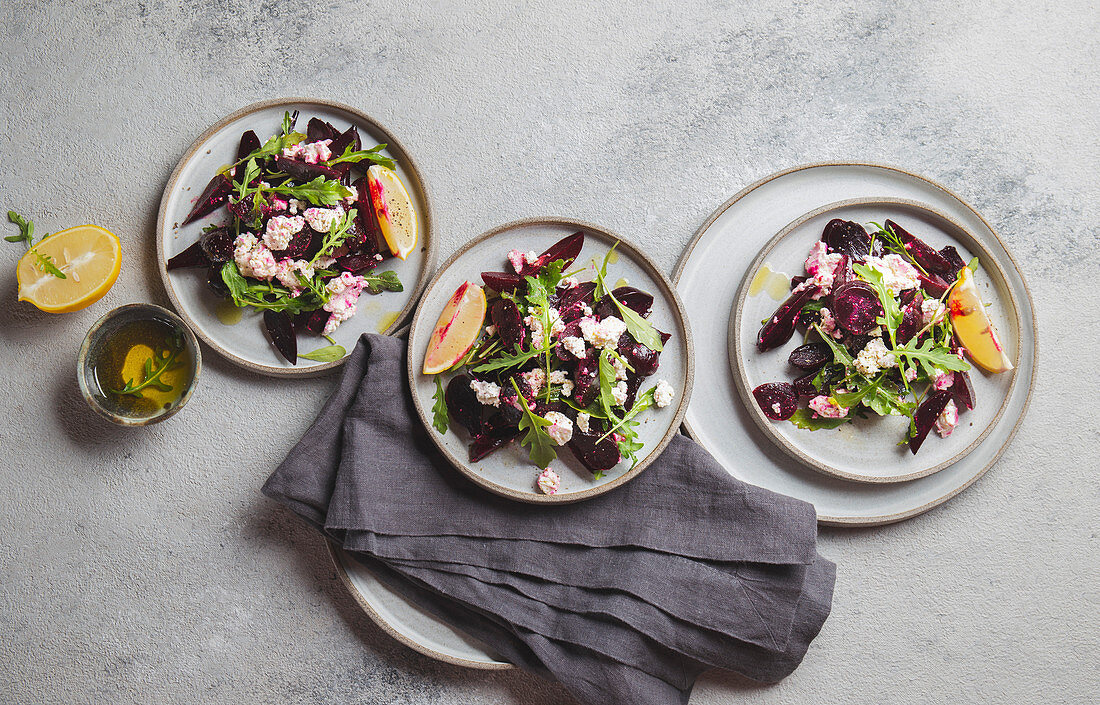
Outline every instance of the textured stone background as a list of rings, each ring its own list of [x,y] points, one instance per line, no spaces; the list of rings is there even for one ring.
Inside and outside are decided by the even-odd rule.
[[[210,123],[253,100],[308,94],[348,102],[380,118],[411,147],[432,187],[443,257],[476,233],[513,218],[554,212],[594,220],[638,239],[669,272],[698,224],[733,192],[774,170],[818,159],[893,163],[941,181],[983,212],[1013,249],[1035,294],[1041,340],[1038,382],[1028,418],[998,466],[966,493],[928,514],[884,529],[822,531],[822,551],[840,564],[834,613],[801,669],[777,687],[758,687],[721,674],[703,678],[691,703],[1084,702],[1096,699],[1100,600],[1098,596],[1097,323],[1100,12],[1090,0],[1050,3],[897,1],[605,3],[440,3],[441,7],[365,2],[6,0],[0,3],[0,101],[8,124],[0,133],[0,207],[19,209],[48,231],[91,220],[121,236],[127,261],[108,298],[82,312],[53,318],[15,301],[14,277],[0,277],[3,392],[0,401],[0,702],[7,703],[562,703],[561,688],[517,672],[486,674],[434,663],[391,640],[360,613],[335,576],[318,537],[259,495],[258,487],[316,412],[333,380],[279,381],[244,374],[208,353],[202,384],[184,414],[144,432],[110,428],[82,406],[72,370],[86,327],[113,306],[142,299],[168,304],[154,268],[154,217],[167,176],[187,145]],[[0,270],[15,263],[15,246],[0,250]]]

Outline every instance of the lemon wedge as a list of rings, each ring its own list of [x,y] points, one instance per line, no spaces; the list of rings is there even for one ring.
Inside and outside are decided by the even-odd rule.
[[[986,311],[969,268],[963,268],[958,281],[948,296],[948,309],[951,323],[956,336],[973,362],[988,372],[997,373],[1012,370],[1014,366],[1005,352]]]
[[[404,261],[417,244],[418,232],[416,213],[407,190],[395,171],[379,165],[373,165],[367,171],[368,182],[372,205],[375,211],[382,234],[393,255]]]
[[[442,310],[429,341],[422,370],[424,374],[437,374],[450,368],[464,356],[480,335],[486,313],[487,305],[484,290],[479,286],[464,282],[456,291]]]
[[[117,279],[121,265],[121,243],[115,235],[103,228],[93,225],[83,225],[64,230],[44,238],[24,254],[17,264],[18,300],[30,302],[44,312],[59,313],[80,310],[99,300],[108,292]],[[64,275],[63,279],[51,272],[48,263]]]

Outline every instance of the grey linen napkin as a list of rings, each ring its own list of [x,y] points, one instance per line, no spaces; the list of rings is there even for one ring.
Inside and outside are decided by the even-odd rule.
[[[473,485],[454,470],[436,448],[415,415],[405,373],[406,341],[364,334],[346,364],[339,385],[310,429],[263,486],[264,493],[288,506],[371,569],[386,584],[524,668],[560,680],[581,703],[686,704],[695,678],[708,667],[727,668],[757,681],[776,682],[795,669],[829,613],[836,567],[816,553],[816,517],[812,505],[735,480],[700,445],[677,435],[659,459],[630,483],[591,500],[564,506],[529,505],[498,497]]]

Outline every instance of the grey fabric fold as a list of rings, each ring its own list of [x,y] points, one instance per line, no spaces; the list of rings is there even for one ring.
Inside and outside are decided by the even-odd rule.
[[[581,703],[685,704],[697,675],[709,667],[727,668],[758,681],[775,682],[795,669],[829,613],[836,568],[816,553],[816,517],[812,505],[737,481],[692,440],[679,435],[644,473],[616,490],[578,504],[542,506],[518,503],[483,491],[456,472],[437,450],[414,412],[405,373],[405,340],[365,334],[347,362],[337,388],[309,430],[265,484],[264,493],[286,505],[348,551],[390,587],[528,670],[560,680]]]

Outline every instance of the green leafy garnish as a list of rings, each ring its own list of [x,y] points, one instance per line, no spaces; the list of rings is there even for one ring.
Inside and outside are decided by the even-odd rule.
[[[612,391],[617,383],[615,370],[611,358],[611,351],[606,349],[601,351],[598,363],[599,383],[600,381],[598,400],[606,418],[616,423],[620,420],[613,410],[616,405]]]
[[[832,352],[834,358],[834,362],[847,367],[853,363],[853,358],[849,353],[846,348],[836,343],[834,339],[823,331],[818,323],[814,323],[813,327]]]
[[[314,297],[306,294],[294,297],[289,290],[271,283],[254,284],[240,274],[237,264],[231,261],[223,265],[221,272],[222,279],[229,291],[234,304],[239,307],[247,306],[262,310],[284,311],[294,314],[317,308],[317,302]]]
[[[343,162],[356,163],[367,160],[393,170],[396,165],[394,160],[379,153],[388,145],[383,143],[377,145],[371,149],[365,150],[354,151],[352,143],[347,146],[343,154],[326,162],[330,166]]]
[[[162,381],[161,377],[165,371],[179,366],[183,361],[177,362],[178,357],[184,348],[181,336],[177,332],[172,338],[172,349],[154,351],[152,355],[144,361],[141,376],[136,384],[133,378],[128,379],[122,389],[109,389],[110,392],[121,395],[142,396],[142,390],[151,387],[164,392],[172,391],[173,387]]]
[[[403,285],[399,279],[397,273],[391,270],[387,270],[377,274],[364,275],[365,285],[368,292],[372,294],[378,294],[384,291],[399,292],[403,291]]]
[[[876,222],[869,223],[877,228],[877,232],[872,234],[872,245],[875,237],[881,237],[885,244],[884,246],[887,251],[900,255],[923,274],[927,276],[928,272],[924,268],[914,257],[910,251],[904,246],[899,237],[891,228],[884,226]]]
[[[795,412],[789,419],[796,427],[812,431],[822,429],[834,429],[845,423],[850,421],[850,417],[838,418],[814,417],[814,412],[807,408],[799,408]]]
[[[600,300],[605,295],[611,299],[625,324],[628,332],[635,341],[657,352],[663,351],[663,345],[660,334],[649,322],[632,309],[626,306],[617,300],[605,283],[606,269],[608,258],[618,242],[608,252],[601,266],[596,272],[596,290],[595,299]]]
[[[289,111],[285,111],[282,123],[282,135],[288,135],[292,132],[296,121],[297,111],[295,111],[295,115],[293,118]]]
[[[926,338],[920,346],[915,346],[915,340],[905,345],[898,346],[892,351],[895,356],[919,363],[926,374],[930,377],[934,374],[933,367],[951,371],[966,371],[970,370],[970,365],[946,348],[934,345],[931,339]]]
[[[338,344],[331,345],[322,347],[307,353],[299,353],[298,357],[314,361],[323,362],[329,362],[341,359],[347,354],[346,348]]]
[[[313,264],[322,257],[326,257],[343,243],[351,234],[350,229],[357,214],[357,209],[351,209],[340,218],[334,220],[328,232],[324,234],[321,247],[314,255],[309,262]]]
[[[240,181],[234,184],[237,189],[237,201],[243,200],[251,182],[260,174],[260,169],[255,159],[249,159],[246,164],[245,168]]]
[[[903,315],[898,305],[898,301],[885,285],[882,274],[875,268],[862,264],[855,264],[852,269],[857,275],[872,286],[878,297],[885,313],[880,323],[885,325],[889,333],[891,344],[896,344],[896,331],[902,321]]]
[[[523,414],[518,424],[518,428],[521,432],[526,431],[526,435],[521,439],[521,445],[528,448],[531,461],[539,468],[546,468],[558,457],[554,448],[555,444],[545,430],[552,425],[550,421],[533,413],[513,377],[510,381],[517,394],[520,407]]]
[[[444,390],[441,377],[438,374],[435,379],[436,390],[433,396],[435,402],[432,409],[433,415],[433,427],[441,434],[446,434],[449,424],[449,415],[445,400]]]
[[[316,205],[333,206],[352,195],[352,191],[338,181],[327,179],[321,175],[309,182],[301,185],[279,185],[263,187],[264,191],[281,194],[300,200],[307,200]]]
[[[35,257],[37,265],[40,269],[60,279],[67,279],[67,275],[58,268],[54,262],[52,256],[42,254],[33,246],[34,234],[34,227],[33,222],[26,219],[17,213],[9,210],[8,215],[9,220],[20,228],[20,234],[7,236],[3,239],[9,242],[24,242]],[[39,242],[45,239],[48,235],[40,239]]]

